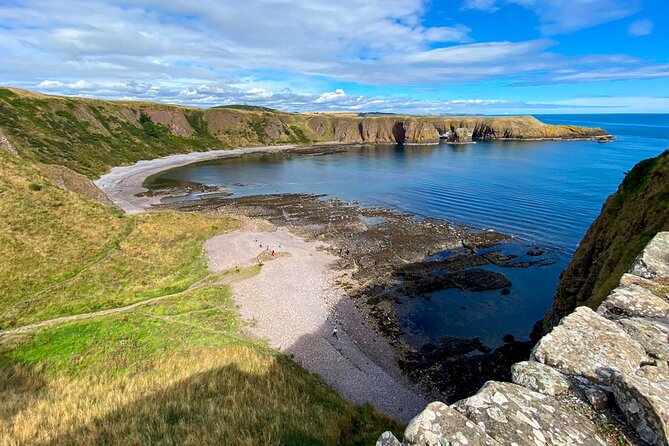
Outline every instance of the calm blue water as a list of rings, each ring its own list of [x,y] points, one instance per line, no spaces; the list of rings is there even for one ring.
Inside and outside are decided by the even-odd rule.
[[[511,296],[502,296],[496,293],[465,293],[448,290],[430,300],[414,299],[407,305],[398,305],[398,312],[406,330],[418,336],[480,336],[491,346],[499,344],[500,334],[511,333],[522,339],[550,306],[558,278],[588,227],[598,214],[607,196],[614,192],[626,172],[638,161],[657,155],[669,146],[669,115],[538,115],[539,119],[547,123],[603,127],[616,137],[616,141],[606,144],[587,141],[563,142],[483,142],[471,145],[405,146],[372,147],[324,156],[285,156],[274,154],[250,156],[237,159],[207,162],[178,168],[160,174],[157,179],[184,180],[227,186],[237,195],[280,193],[323,193],[346,200],[356,200],[363,204],[384,206],[425,216],[442,218],[454,223],[484,228],[493,228],[516,237],[525,242],[542,246],[555,255],[558,263],[549,267],[502,271],[514,282]]]

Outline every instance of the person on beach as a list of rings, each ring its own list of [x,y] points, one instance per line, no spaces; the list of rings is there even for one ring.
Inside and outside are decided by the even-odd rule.
[[[338,334],[338,330],[337,327],[335,327],[333,328],[332,337],[333,337],[338,340],[339,340]]]
[[[273,250],[272,249],[271,254],[274,258],[275,255],[275,251]]]

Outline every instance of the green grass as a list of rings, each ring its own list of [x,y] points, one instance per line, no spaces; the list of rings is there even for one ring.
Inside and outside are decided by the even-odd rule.
[[[0,323],[5,328],[67,315],[121,306],[159,296],[165,297],[124,312],[56,324],[23,333],[0,336],[0,445],[184,444],[287,445],[371,445],[383,430],[403,428],[368,406],[354,406],[341,399],[329,386],[262,342],[246,336],[228,285],[260,272],[260,265],[211,275],[206,268],[202,246],[206,237],[238,227],[236,221],[223,216],[162,212],[128,216],[69,191],[50,180],[29,162],[0,151]]]

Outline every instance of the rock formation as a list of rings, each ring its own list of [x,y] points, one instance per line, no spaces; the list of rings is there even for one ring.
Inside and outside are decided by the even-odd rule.
[[[448,406],[439,402],[432,403],[409,423],[401,443],[391,432],[383,433],[376,446],[425,445],[510,445],[525,446],[548,445],[608,445],[607,436],[594,420],[569,406],[570,397],[589,404],[594,414],[613,404],[641,439],[652,445],[669,446],[669,232],[659,232],[648,244],[634,261],[629,271],[596,311],[584,306],[577,308],[536,344],[529,361],[518,362],[512,369],[513,383],[487,382],[475,395]]]

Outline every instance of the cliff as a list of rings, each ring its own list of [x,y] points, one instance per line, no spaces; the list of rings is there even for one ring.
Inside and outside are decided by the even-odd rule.
[[[470,445],[486,446],[509,445],[525,446],[546,445],[593,445],[648,444],[660,446],[669,445],[669,330],[669,232],[659,232],[634,260],[629,271],[595,311],[585,306],[578,307],[536,345],[529,360],[515,364],[512,368],[512,383],[489,381],[474,395],[449,406],[440,402],[432,402],[408,424],[401,444],[391,432],[385,432],[377,441],[377,446],[421,445]]]
[[[291,143],[304,144],[335,141],[345,143],[437,143],[441,140],[464,143],[480,140],[505,139],[606,139],[608,135],[604,130],[581,127],[547,125],[530,116],[506,117],[455,117],[386,115],[374,116],[360,116],[353,114],[286,113],[259,107],[217,107],[205,110],[196,108],[142,102],[110,101],[44,95],[12,88],[0,88],[0,133],[0,143],[8,142],[26,159],[47,164],[60,164],[89,177],[96,177],[115,166],[172,154],[247,146]]]
[[[646,244],[657,232],[669,230],[669,150],[657,157],[640,162],[628,173],[616,192],[607,199],[600,214],[588,230],[559,282],[553,306],[538,329],[544,334],[558,323],[560,319],[569,314],[577,307],[582,305],[597,308],[619,281],[624,272],[629,269],[636,256]]]

